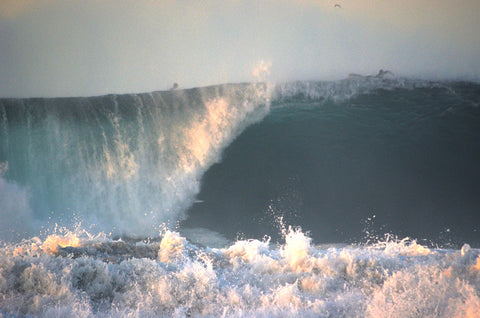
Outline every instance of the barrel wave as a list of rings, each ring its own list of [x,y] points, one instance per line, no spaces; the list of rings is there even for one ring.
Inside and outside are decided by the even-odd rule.
[[[274,238],[281,236],[276,219],[281,218],[289,224],[300,225],[318,242],[357,242],[362,240],[368,232],[382,235],[386,232],[421,239],[428,244],[452,244],[459,247],[464,243],[479,244],[480,171],[478,164],[480,157],[480,130],[479,85],[470,83],[439,83],[412,81],[386,80],[375,78],[354,78],[345,81],[320,83],[302,82],[278,85],[273,89],[271,111],[262,122],[250,126],[226,149],[222,162],[214,166],[206,172],[198,198],[203,202],[191,207],[186,224],[204,226],[214,230],[218,228],[233,237],[232,232],[260,238],[266,234]]]
[[[355,75],[343,80],[330,82],[250,83],[136,94],[70,98],[0,99],[0,316],[8,317],[301,317],[480,317],[480,109],[480,84],[468,82],[433,82],[402,78]]]

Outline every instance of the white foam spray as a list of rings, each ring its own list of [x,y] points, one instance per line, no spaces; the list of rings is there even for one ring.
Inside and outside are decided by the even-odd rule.
[[[83,231],[70,231],[60,230],[42,240],[36,237],[17,244],[4,244],[0,249],[0,314],[17,316],[21,315],[77,317],[121,317],[125,316],[146,317],[252,317],[283,317],[288,316],[321,317],[477,317],[480,313],[479,285],[480,281],[480,251],[465,245],[462,250],[428,249],[411,240],[390,240],[371,245],[326,248],[314,245],[309,237],[299,229],[288,228],[284,244],[274,245],[268,240],[241,240],[220,248],[210,248],[193,244],[176,232],[166,229],[157,241],[133,241],[113,240],[101,235],[93,236]]]
[[[8,216],[9,224],[22,222],[17,216],[30,220],[40,221],[50,227],[57,223],[67,227],[79,220],[87,226],[94,226],[97,230],[132,236],[156,236],[160,225],[165,223],[172,227],[185,216],[184,212],[194,201],[199,190],[201,177],[210,166],[221,159],[222,150],[240,134],[244,128],[264,117],[270,108],[265,84],[254,83],[250,85],[226,85],[188,90],[180,90],[137,95],[115,95],[89,98],[69,99],[19,100],[1,105],[2,120],[2,154],[11,166],[2,174],[1,185],[3,189],[0,204],[5,206],[1,216]],[[12,202],[13,191],[18,198]]]

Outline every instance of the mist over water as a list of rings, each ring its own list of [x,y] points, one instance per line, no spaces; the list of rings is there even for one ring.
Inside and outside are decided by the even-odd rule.
[[[70,2],[37,0],[20,4],[16,1],[7,0],[0,3],[0,46],[2,53],[0,57],[0,97],[15,97],[92,96],[113,93],[135,93],[169,89],[175,81],[184,88],[236,82],[249,82],[256,80],[250,71],[262,60],[272,63],[269,81],[320,80],[344,79],[349,73],[374,74],[381,68],[389,69],[399,76],[435,79],[459,79],[478,80],[480,41],[477,35],[480,25],[477,16],[480,4],[474,0],[462,1],[461,5],[448,0],[387,2],[379,1],[365,3],[353,0],[342,0],[341,8],[335,8],[334,2],[325,0],[235,1],[212,1],[204,4],[189,0],[163,2],[142,0],[118,4],[114,1],[93,2],[89,1]]]

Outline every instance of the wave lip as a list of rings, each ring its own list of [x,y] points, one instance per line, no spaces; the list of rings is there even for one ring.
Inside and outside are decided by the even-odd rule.
[[[291,102],[332,102],[337,103],[344,102],[360,95],[369,94],[382,90],[406,89],[411,90],[419,88],[440,88],[452,90],[447,82],[438,82],[416,79],[389,76],[388,77],[365,76],[352,74],[345,79],[334,81],[300,81],[274,84],[272,90],[272,100],[274,105],[281,105]]]

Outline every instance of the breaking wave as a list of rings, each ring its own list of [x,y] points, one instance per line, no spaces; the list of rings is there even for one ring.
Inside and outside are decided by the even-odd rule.
[[[473,83],[435,83],[408,79],[353,76],[343,81],[235,84],[139,94],[43,99],[0,99],[0,317],[253,317],[480,317],[480,252],[478,248],[480,171],[477,164],[480,159],[480,85]]]

